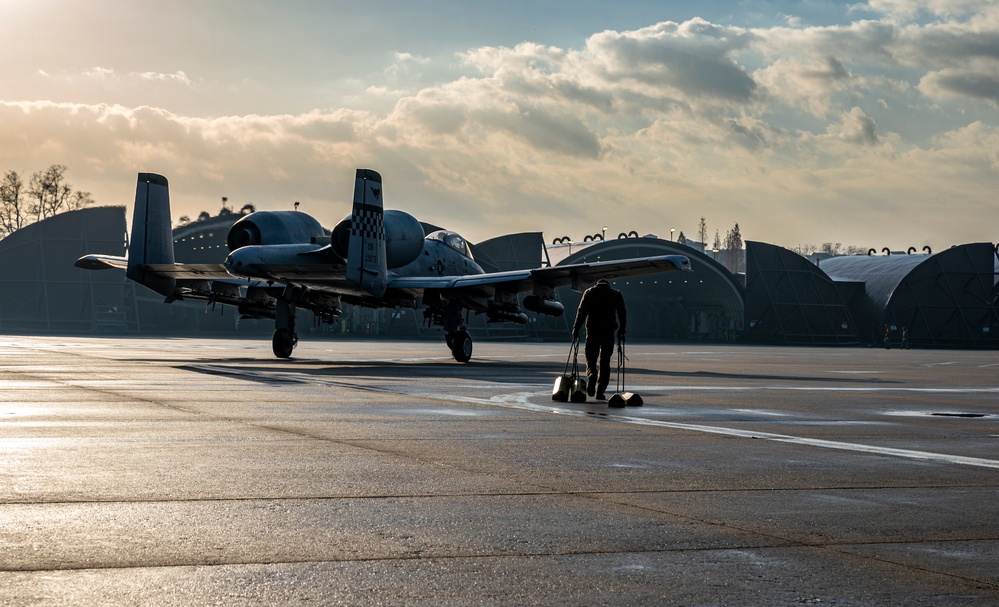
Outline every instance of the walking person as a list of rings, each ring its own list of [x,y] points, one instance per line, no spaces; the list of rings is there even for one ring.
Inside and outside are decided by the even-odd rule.
[[[584,292],[578,308],[572,331],[572,339],[579,339],[580,331],[585,325],[586,333],[584,353],[586,362],[587,392],[590,397],[595,395],[598,400],[605,400],[605,391],[609,383],[610,376],[611,360],[615,344],[615,329],[619,341],[624,341],[626,330],[626,309],[623,296],[620,291],[612,288],[606,279],[600,278],[593,286]]]

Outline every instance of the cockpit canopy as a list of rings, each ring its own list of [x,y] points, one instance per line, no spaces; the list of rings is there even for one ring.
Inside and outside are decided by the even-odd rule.
[[[451,248],[457,251],[469,259],[473,258],[471,250],[464,238],[457,233],[447,230],[438,230],[426,236],[427,240],[436,240],[442,242]]]

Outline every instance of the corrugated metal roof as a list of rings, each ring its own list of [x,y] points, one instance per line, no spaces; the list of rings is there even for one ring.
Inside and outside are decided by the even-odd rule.
[[[915,267],[929,259],[929,255],[903,255],[865,256],[845,256],[826,259],[819,264],[820,269],[835,282],[861,282],[865,284],[866,293],[872,304],[881,310],[886,306],[893,292],[902,281]]]

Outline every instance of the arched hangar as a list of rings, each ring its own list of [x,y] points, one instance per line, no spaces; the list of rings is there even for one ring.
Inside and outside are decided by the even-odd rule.
[[[991,243],[972,243],[958,246],[930,255],[843,256],[821,261],[821,268],[832,280],[843,283],[863,283],[863,291],[858,290],[850,303],[863,340],[870,335],[872,343],[881,343],[886,326],[891,342],[900,343],[903,330],[907,333],[908,343],[914,346],[931,347],[999,348],[999,307],[997,287],[999,272],[999,254]]]
[[[746,341],[797,344],[883,344],[886,332],[890,345],[901,345],[904,331],[907,344],[916,347],[999,348],[999,254],[991,243],[975,243],[956,246],[936,254],[911,254],[865,255],[827,258],[816,265],[788,250],[758,242],[747,242]]]
[[[576,245],[574,250],[556,265],[562,265],[660,255],[684,255],[691,260],[692,273],[668,273],[612,281],[612,285],[624,294],[628,312],[628,335],[632,338],[655,340],[710,340],[733,341],[743,334],[744,300],[738,279],[710,257],[691,247],[654,237],[624,237],[612,240],[595,240],[584,245]],[[571,324],[582,294],[567,287],[558,290]]]

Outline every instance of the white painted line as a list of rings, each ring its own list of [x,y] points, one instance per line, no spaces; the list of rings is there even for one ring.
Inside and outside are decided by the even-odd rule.
[[[722,427],[672,422],[608,413],[599,419],[638,425],[662,427],[713,434],[760,440],[764,440],[831,449],[897,457],[923,461],[933,461],[970,466],[999,469],[999,461],[993,460],[913,450],[899,449],[820,439],[816,439]],[[587,418],[593,418],[593,412],[550,405],[537,405],[529,401],[530,397],[537,397],[537,393],[516,393],[494,397],[489,400],[489,404],[518,409]],[[459,396],[453,400],[462,400]]]
[[[825,392],[881,393],[888,392],[942,394],[999,394],[999,387],[935,388],[903,387],[893,386],[865,386],[855,387],[833,386],[829,387],[821,386],[705,386],[689,385],[685,386],[673,385],[641,385],[633,386],[629,384],[628,389],[638,392],[665,393],[684,391],[779,391]]]
[[[553,404],[538,405],[531,402],[531,398],[551,398],[549,393],[536,391],[512,393],[494,396],[488,399],[402,389],[394,387],[366,387],[370,390],[463,403],[475,403],[535,412],[591,419],[596,415],[602,420],[639,425],[660,427],[737,437],[896,457],[924,461],[935,461],[969,466],[999,469],[999,461],[921,451],[880,447],[875,446],[713,426],[664,421],[602,412],[597,414],[591,409],[569,408]],[[745,387],[732,387],[712,388],[697,386],[637,386],[630,389],[643,391],[716,390],[792,390],[815,391],[893,391],[939,393],[999,393],[999,388],[938,389],[934,388],[851,388],[791,387],[767,386],[755,388]],[[326,380],[305,379],[293,373],[262,373],[209,365],[188,365],[188,367],[226,375],[258,378],[290,380],[304,383],[308,382],[326,385],[341,385],[360,388],[352,383]]]
[[[831,370],[827,373],[842,374],[858,374],[856,375],[865,374],[877,374],[884,373],[883,371],[873,370]]]

